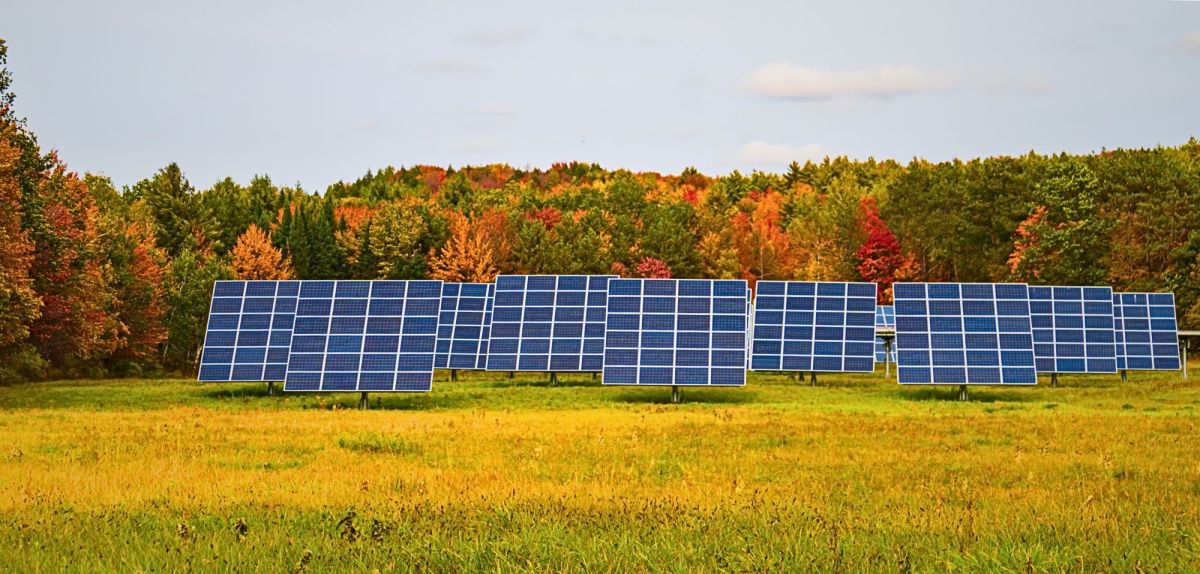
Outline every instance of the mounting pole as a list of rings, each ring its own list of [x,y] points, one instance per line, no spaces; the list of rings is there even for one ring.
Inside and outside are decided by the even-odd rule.
[[[274,381],[268,381],[268,387],[267,385],[268,392],[268,396],[274,396]],[[1185,381],[1186,379],[1186,374],[1185,376]]]
[[[450,381],[453,382],[457,382],[458,380],[458,374],[457,369],[451,369],[450,372]]]
[[[1184,339],[1182,347],[1182,380],[1186,382],[1188,379],[1188,349],[1190,345],[1190,341],[1188,339]]]
[[[551,386],[558,386],[557,372],[551,371],[549,374],[549,381]]]
[[[1051,373],[1051,387],[1056,387],[1058,386],[1058,382],[1057,373]]]
[[[1128,380],[1128,374],[1127,370],[1121,370],[1120,373],[1120,377],[1122,382],[1127,382]]]
[[[515,375],[515,372],[513,371],[509,371],[507,377],[509,379],[514,379]]]
[[[362,392],[360,396],[358,408],[361,410],[365,410],[369,409],[369,400],[367,392]]]
[[[817,374],[816,370],[811,372],[810,382],[810,386],[815,387],[817,384]]]
[[[682,399],[682,391],[680,387],[676,385],[671,386],[671,404],[679,404]]]
[[[889,337],[884,339],[885,347],[885,379],[890,381],[890,368],[891,364],[890,360],[892,341]]]
[[[958,392],[958,397],[957,397],[959,401],[969,401],[968,389],[967,385],[960,385]]]

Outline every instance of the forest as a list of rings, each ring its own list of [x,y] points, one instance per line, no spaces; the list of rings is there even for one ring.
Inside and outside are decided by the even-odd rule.
[[[131,185],[119,186],[103,175],[73,172],[64,158],[43,147],[18,111],[4,44],[0,45],[0,382],[83,376],[136,376],[195,373],[214,279],[440,279],[450,281],[490,281],[498,274],[617,274],[625,276],[873,281],[887,302],[893,281],[1009,281],[1061,285],[1110,285],[1119,291],[1174,291],[1181,327],[1200,328],[1200,141],[1146,149],[1114,149],[1085,155],[1036,153],[947,161],[828,158],[820,162],[792,163],[785,173],[705,175],[690,167],[675,175],[612,169],[578,161],[520,170],[509,165],[384,167],[319,191],[278,184],[266,175],[193,184],[182,166],[171,163]]]

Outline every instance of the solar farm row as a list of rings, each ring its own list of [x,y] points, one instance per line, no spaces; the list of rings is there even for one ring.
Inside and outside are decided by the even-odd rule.
[[[743,280],[625,279],[609,276],[501,276],[489,284],[418,281],[219,281],[215,285],[199,375],[201,381],[284,381],[285,391],[429,391],[434,368],[506,371],[603,372],[605,385],[745,385],[745,371],[872,372],[876,362],[895,362],[900,384],[1036,384],[1038,373],[1114,373],[1120,370],[1174,370],[1180,368],[1173,296],[1168,293],[1113,293],[1109,287],[1045,287],[1009,284],[895,283],[894,306],[877,305],[877,286],[872,283],[780,281],[759,281],[755,297]],[[879,335],[895,335],[894,346]]]

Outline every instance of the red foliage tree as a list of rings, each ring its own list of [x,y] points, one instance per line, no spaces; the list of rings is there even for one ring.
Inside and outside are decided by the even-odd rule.
[[[635,269],[636,276],[646,278],[672,278],[671,268],[661,259],[650,257],[644,257],[638,264]]]
[[[866,238],[855,254],[859,261],[857,269],[863,280],[878,283],[881,288],[878,293],[880,302],[890,301],[891,287],[896,278],[897,272],[905,266],[906,260],[898,241],[884,220],[880,217],[874,197],[866,196],[860,202],[860,214],[859,225]]]

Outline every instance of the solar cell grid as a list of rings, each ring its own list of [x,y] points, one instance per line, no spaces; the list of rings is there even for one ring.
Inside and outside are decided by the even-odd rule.
[[[608,282],[613,276],[562,275],[558,276],[522,276],[510,275],[496,278],[487,350],[487,369],[506,371],[600,371],[603,366],[605,315]]]
[[[755,301],[751,369],[773,371],[867,372],[874,371],[876,284],[870,283],[776,281],[758,281]]]
[[[1036,384],[1028,287],[1022,284],[896,283],[894,287],[898,381],[904,384],[954,384],[958,385],[999,384]]]
[[[740,280],[615,279],[608,284],[607,322],[603,366],[603,383],[611,385],[688,385],[741,386],[745,384],[746,308],[746,282]]]
[[[1179,370],[1181,366],[1178,343],[1178,334],[1173,293],[1113,293],[1114,328],[1117,351],[1117,367],[1122,370]]]
[[[295,281],[216,281],[214,287],[198,376],[198,380],[207,382],[228,381],[254,382],[283,380],[286,370],[299,282]]]
[[[1030,308],[1036,371],[1044,373],[1115,373],[1117,369],[1116,347],[1114,335],[1113,296],[1109,287],[1030,286],[1029,290]]]
[[[427,391],[431,388],[441,294],[441,281],[302,281],[300,288],[285,387],[289,391]]]
[[[486,351],[488,330],[490,322],[490,305],[494,284],[458,283],[446,282],[442,287],[435,367],[445,369],[482,369],[486,367]]]

